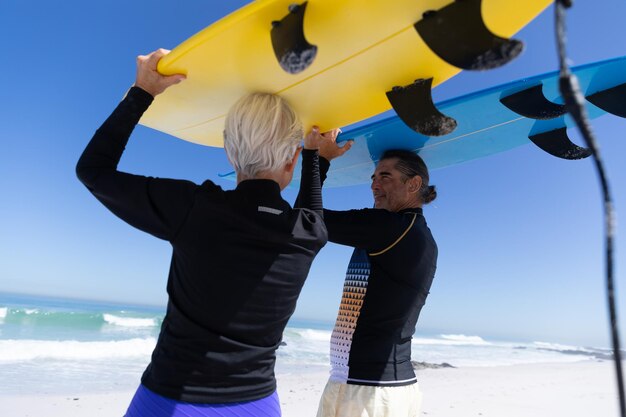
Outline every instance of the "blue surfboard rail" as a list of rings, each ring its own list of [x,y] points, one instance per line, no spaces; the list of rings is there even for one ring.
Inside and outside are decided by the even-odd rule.
[[[501,103],[499,99],[540,84],[545,98],[556,104],[562,104],[563,100],[558,88],[559,71],[555,71],[518,80],[441,102],[436,104],[439,111],[457,120],[457,128],[448,135],[432,137],[422,135],[407,127],[398,116],[393,116],[354,128],[342,133],[337,141],[354,140],[352,149],[342,157],[334,160],[324,186],[337,187],[369,183],[375,165],[382,153],[389,149],[404,149],[419,153],[431,170],[438,169],[510,150],[531,143],[529,136],[547,132],[565,127],[574,127],[574,122],[567,114],[548,120],[539,120],[528,118],[514,112]],[[587,97],[595,93],[626,83],[626,56],[577,66],[571,69],[578,78],[582,93]],[[587,101],[585,104],[590,118],[596,118],[607,112]],[[293,185],[299,184],[299,168],[295,169]],[[233,172],[222,177],[234,178]]]

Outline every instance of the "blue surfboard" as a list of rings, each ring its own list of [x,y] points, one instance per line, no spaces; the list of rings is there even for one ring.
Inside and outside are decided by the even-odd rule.
[[[440,136],[427,136],[417,133],[406,125],[397,115],[343,132],[337,141],[354,140],[352,149],[343,156],[334,160],[324,186],[336,187],[368,183],[379,157],[388,149],[406,149],[418,153],[432,170],[506,151],[523,145],[534,144],[545,151],[564,159],[580,159],[590,155],[588,150],[572,143],[567,137],[567,128],[574,127],[574,122],[566,114],[558,87],[559,75],[557,71],[512,82],[438,103],[436,107],[441,113],[456,120],[458,126],[451,133]],[[577,76],[581,91],[586,98],[585,104],[590,118],[596,118],[608,112],[626,118],[626,56],[575,67],[571,69]],[[293,184],[299,184],[299,176],[295,174]]]

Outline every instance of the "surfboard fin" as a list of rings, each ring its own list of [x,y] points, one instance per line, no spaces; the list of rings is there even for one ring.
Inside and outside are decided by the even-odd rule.
[[[501,98],[500,102],[515,113],[533,119],[543,120],[552,119],[561,116],[566,113],[565,106],[551,102],[544,96],[541,83],[537,85]]]
[[[427,79],[418,79],[413,83],[403,87],[395,87],[386,93],[389,101],[396,113],[406,125],[418,133],[429,136],[441,136],[450,133],[456,128],[457,124],[456,120],[450,117],[444,115],[437,110],[433,102],[431,92],[432,78]]]
[[[424,14],[422,19],[414,24],[416,30],[432,51],[445,61],[456,67],[471,70],[485,70],[494,68],[504,65],[519,55],[523,49],[523,42],[500,37],[492,33],[485,25],[481,11],[482,0],[455,0],[454,2],[436,11],[428,11]]]
[[[574,144],[568,137],[566,126],[555,130],[528,136],[533,143],[546,152],[552,155],[563,159],[574,160],[586,158],[592,154],[591,150]]]
[[[593,94],[587,97],[588,101],[607,112],[626,119],[626,83],[619,85]]]
[[[303,27],[304,17],[307,1],[299,5],[295,4],[289,6],[289,12],[281,21],[272,21],[271,38],[274,52],[280,66],[287,72],[291,74],[296,74],[306,69],[315,59],[317,52],[317,46],[311,44],[305,39]]]

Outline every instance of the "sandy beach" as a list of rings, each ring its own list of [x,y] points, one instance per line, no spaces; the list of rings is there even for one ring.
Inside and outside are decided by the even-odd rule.
[[[489,367],[430,369],[420,370],[418,376],[424,396],[422,415],[429,417],[481,416],[486,417],[553,417],[557,416],[578,417],[601,416],[618,416],[617,393],[614,382],[613,364],[608,361],[590,361],[565,364],[541,364]],[[89,416],[93,417],[122,416],[132,396],[132,391],[105,393],[54,395],[44,395],[28,394],[26,386],[23,395],[0,396],[0,414],[4,417],[32,417],[39,416],[60,417]],[[278,373],[279,392],[284,417],[314,417],[318,400],[327,378],[327,370],[303,369],[302,372]]]

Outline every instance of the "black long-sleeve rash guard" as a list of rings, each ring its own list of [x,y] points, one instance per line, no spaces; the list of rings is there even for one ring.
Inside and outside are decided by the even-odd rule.
[[[295,308],[297,299],[314,257],[327,241],[327,233],[321,214],[321,201],[317,151],[303,151],[302,195],[306,195],[302,209],[294,209],[281,197],[279,185],[272,180],[245,180],[234,190],[226,192],[209,180],[199,186],[189,181],[154,178],[124,173],[117,170],[118,163],[134,127],[153,99],[151,95],[134,86],[91,140],[77,164],[77,176],[99,200],[116,215],[133,226],[171,243],[173,250],[167,286],[169,296],[167,310],[151,362],[142,377],[142,383],[154,392],[177,400],[201,403],[222,403],[253,400],[272,394],[276,388],[274,374],[275,352],[281,341],[284,328]]]

